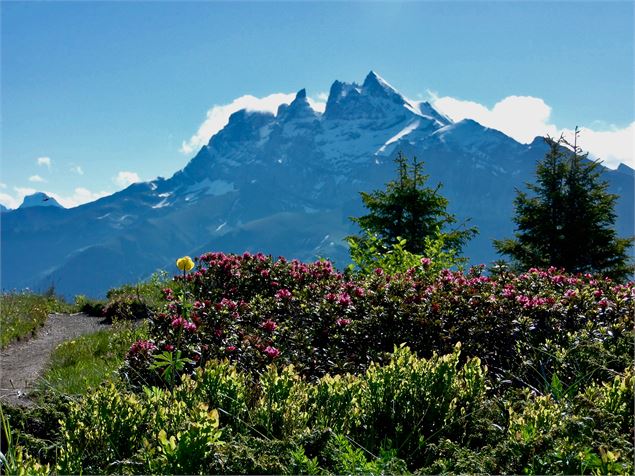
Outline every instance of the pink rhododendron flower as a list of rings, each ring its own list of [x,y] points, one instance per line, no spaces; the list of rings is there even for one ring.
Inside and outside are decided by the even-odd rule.
[[[178,317],[172,321],[171,326],[176,329],[176,328],[183,327],[187,322],[185,319],[181,317]]]
[[[288,289],[284,289],[284,288],[280,290],[275,294],[276,299],[290,299],[292,295],[292,294]]]
[[[350,319],[340,318],[336,320],[336,324],[341,327],[343,327],[351,323]]]
[[[273,332],[277,327],[277,323],[270,319],[268,319],[261,324],[261,328],[269,332]]]
[[[345,306],[351,305],[352,301],[350,295],[347,293],[340,293],[342,294],[338,295],[337,300],[338,304]]]
[[[230,345],[231,346],[227,346],[226,349],[227,352],[232,352],[236,350],[236,346]]]
[[[271,346],[267,346],[263,351],[269,358],[273,359],[277,358],[280,354],[280,351],[276,348]]]
[[[432,262],[433,261],[429,258],[423,257],[425,258],[421,258],[421,265],[425,266],[423,267],[429,267]]]
[[[139,354],[147,355],[157,348],[153,343],[147,340],[138,340],[132,344],[128,352],[128,357],[133,357]]]

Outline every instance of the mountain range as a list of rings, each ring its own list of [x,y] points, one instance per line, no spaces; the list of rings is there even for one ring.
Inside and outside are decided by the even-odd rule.
[[[110,287],[145,278],[158,269],[173,271],[175,258],[216,250],[228,252],[257,251],[305,260],[328,256],[341,266],[348,262],[348,249],[343,237],[358,231],[348,218],[365,212],[358,192],[379,189],[395,176],[394,156],[400,151],[423,161],[430,185],[443,184],[441,192],[449,201],[449,211],[479,228],[479,234],[464,250],[472,263],[487,263],[498,258],[491,240],[513,236],[513,201],[517,189],[524,189],[525,182],[533,182],[536,162],[544,157],[547,147],[542,137],[524,145],[497,130],[487,128],[472,120],[452,121],[427,102],[409,101],[372,70],[361,85],[334,81],[323,114],[311,108],[304,89],[299,92],[291,103],[280,106],[276,114],[245,110],[232,114],[226,126],[212,137],[185,166],[171,177],[133,184],[120,192],[69,210],[59,206],[22,206],[16,210],[1,212],[1,276],[3,289],[45,289],[53,285],[61,295],[103,296]],[[616,170],[602,169],[610,191],[618,195],[616,228],[621,236],[634,235],[634,170],[622,164]],[[42,195],[28,200],[32,205],[50,204]]]

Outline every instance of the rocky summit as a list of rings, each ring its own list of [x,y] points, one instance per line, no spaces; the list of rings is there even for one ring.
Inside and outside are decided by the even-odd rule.
[[[160,268],[171,269],[176,257],[216,250],[228,252],[256,251],[306,260],[322,257],[332,258],[340,267],[348,262],[348,252],[344,237],[357,231],[348,218],[364,213],[359,192],[380,188],[395,176],[393,158],[399,151],[424,161],[430,185],[443,184],[441,192],[450,202],[449,211],[479,228],[479,234],[464,250],[472,263],[488,263],[497,258],[491,240],[511,236],[515,228],[512,221],[515,190],[534,180],[535,163],[544,157],[547,148],[542,137],[524,145],[500,132],[466,119],[455,123],[426,102],[411,102],[372,71],[361,84],[334,81],[323,114],[311,108],[304,88],[289,105],[281,105],[276,114],[243,110],[233,113],[227,125],[199,150],[187,166],[170,177],[131,185],[125,190],[70,210],[55,206],[25,206],[1,213],[2,289],[29,288],[39,290],[53,286],[63,295],[103,296],[110,287],[145,278]],[[603,169],[610,191],[620,196],[616,210],[619,235],[634,235],[634,171],[623,164],[616,170]],[[30,205],[48,204],[41,197]]]

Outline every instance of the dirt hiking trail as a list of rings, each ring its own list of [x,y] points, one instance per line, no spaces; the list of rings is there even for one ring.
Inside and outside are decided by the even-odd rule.
[[[94,332],[112,327],[101,317],[93,317],[82,313],[76,314],[63,314],[59,313],[50,315],[44,326],[37,331],[35,336],[27,340],[13,343],[0,352],[0,404],[27,405],[32,404],[27,395],[37,382],[38,378],[44,373],[52,352],[61,342]]]

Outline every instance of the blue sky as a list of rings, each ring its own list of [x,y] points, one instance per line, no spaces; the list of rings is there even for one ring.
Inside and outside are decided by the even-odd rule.
[[[47,190],[69,207],[121,189],[132,181],[168,176],[183,167],[209,132],[218,129],[228,113],[241,105],[272,108],[287,96],[304,87],[317,104],[335,79],[361,82],[373,68],[409,99],[428,99],[453,118],[472,117],[524,141],[528,136],[583,126],[582,144],[614,166],[621,160],[633,165],[634,105],[634,3],[628,0],[616,2],[392,2],[180,3],[158,2],[1,2],[2,124],[0,203],[15,207],[30,190]]]

